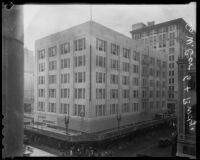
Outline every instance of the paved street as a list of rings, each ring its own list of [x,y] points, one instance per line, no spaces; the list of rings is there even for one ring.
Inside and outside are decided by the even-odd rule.
[[[117,149],[114,151],[113,156],[122,157],[135,157],[137,153],[142,154],[143,154],[155,157],[170,157],[171,155],[171,146],[164,148],[159,148],[158,145],[159,138],[164,137],[168,137],[170,136],[170,132],[169,129],[165,128],[167,129],[159,129],[156,133],[156,131],[148,133],[145,135],[134,139],[126,145],[124,144],[122,144],[123,148],[119,150]]]
[[[158,145],[159,138],[164,137],[169,137],[170,135],[170,131],[168,127],[159,128],[155,130],[151,131],[145,132],[145,134],[139,134],[139,135],[132,138],[132,140],[128,140],[124,141],[122,139],[119,143],[119,146],[117,145],[116,144],[109,147],[111,149],[108,149],[112,152],[112,156],[117,157],[135,157],[137,153],[142,154],[143,154],[155,157],[170,157],[171,155],[171,146],[164,148],[159,148]],[[62,154],[58,149],[42,145],[38,144],[34,143],[36,144],[31,144],[31,145],[58,156],[62,156]],[[101,151],[106,151],[106,150],[102,148]]]

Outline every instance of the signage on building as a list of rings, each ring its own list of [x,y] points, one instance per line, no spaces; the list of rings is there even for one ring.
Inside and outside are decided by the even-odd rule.
[[[186,134],[191,134],[191,133],[195,134],[196,130],[196,118],[195,114],[196,110],[196,103],[194,99],[195,99],[196,94],[192,94],[195,93],[196,93],[195,88],[195,73],[197,72],[192,72],[192,68],[194,67],[194,62],[193,64],[194,58],[194,52],[193,48],[194,46],[194,42],[193,37],[186,36],[186,42],[187,48],[184,54],[188,62],[187,71],[187,75],[183,77],[184,89],[183,105],[185,106],[185,128]],[[187,24],[185,28],[189,31],[189,33],[192,35],[194,31],[188,25]]]

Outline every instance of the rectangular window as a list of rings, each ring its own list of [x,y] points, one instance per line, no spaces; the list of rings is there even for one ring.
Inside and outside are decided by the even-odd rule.
[[[137,65],[133,65],[133,73],[139,73],[139,66]]]
[[[111,44],[111,54],[116,55],[118,56],[119,54],[119,46],[115,44]]]
[[[156,74],[158,78],[159,76],[160,78],[160,71],[158,69],[156,73],[158,74]]]
[[[69,114],[69,104],[64,103],[60,103],[59,113],[64,114]]]
[[[64,73],[66,74],[61,74],[61,84],[68,83],[70,83],[70,74],[68,73]]]
[[[129,85],[129,76],[123,76],[122,79],[122,84],[125,85]]]
[[[118,104],[110,104],[110,114],[116,114],[118,109]]]
[[[66,59],[61,59],[61,69],[68,68],[70,68],[70,59],[68,58],[64,58]]]
[[[38,59],[44,59],[45,57],[45,50],[43,49],[44,50],[39,50],[38,53]]]
[[[157,60],[157,65],[160,69],[161,65],[161,61],[159,60]]]
[[[135,61],[139,61],[140,57],[140,53],[136,51],[133,51],[133,58]]]
[[[122,98],[126,99],[129,98],[129,90],[124,89],[123,91],[122,89]]]
[[[154,106],[153,107],[154,103],[155,102],[150,102],[150,110],[153,110]]]
[[[110,84],[118,84],[119,80],[119,76],[117,75],[111,74],[110,77]]]
[[[106,58],[101,56],[98,56],[97,54],[96,59],[96,66],[100,67],[104,67],[105,69],[106,65]]]
[[[75,93],[74,91],[75,95],[75,99],[85,99],[85,88],[75,88]]]
[[[86,62],[86,58],[84,54],[83,56],[76,56],[74,59],[75,68],[76,67],[85,66]]]
[[[40,111],[45,112],[45,102],[38,102],[37,111]]]
[[[122,113],[130,112],[130,107],[128,103],[123,103],[122,106]]]
[[[49,70],[56,70],[57,66],[56,68],[57,62],[55,61],[49,61]]]
[[[154,93],[153,90],[150,90],[149,96],[151,97],[149,98],[153,98],[154,97]]]
[[[129,63],[123,62],[122,65],[123,68],[121,69],[125,72],[129,72],[130,67]]]
[[[68,88],[61,88],[60,92],[61,90],[60,98],[69,98],[70,96],[70,89]]]
[[[156,91],[156,97],[159,98],[160,96],[160,91]]]
[[[132,108],[132,112],[138,112],[139,110],[139,104],[137,103],[133,103]]]
[[[86,49],[86,45],[84,44],[86,44],[85,40],[86,42],[85,38],[80,39],[76,40],[74,42],[75,51],[80,51]]]
[[[38,84],[45,84],[45,76],[39,76],[38,79]]]
[[[142,92],[142,98],[147,98],[147,92],[148,91],[144,90]]]
[[[162,77],[165,78],[166,76],[166,72],[162,72]]]
[[[96,89],[96,99],[105,99],[105,89],[101,89],[103,88],[99,89]]]
[[[56,46],[54,47],[52,47],[48,49],[48,53],[49,57],[57,56],[56,55]]]
[[[45,97],[45,89],[38,89],[38,97]]]
[[[49,89],[49,98],[56,98],[56,89]]]
[[[76,116],[85,117],[85,106],[86,105],[76,104],[74,106],[74,115]]]
[[[106,50],[107,42],[100,39],[96,39],[96,48],[97,50],[106,52]]]
[[[39,72],[44,72],[45,70],[45,63],[39,63],[39,67],[38,68]]]
[[[105,83],[105,73],[100,72],[96,72],[96,83]]]
[[[139,96],[139,91],[137,90],[133,90],[133,98],[138,98]]]
[[[154,87],[154,83],[155,84],[153,80],[150,80],[150,86],[153,87]]]
[[[157,88],[160,88],[160,81],[157,81],[156,84]]]
[[[133,77],[133,85],[138,86],[139,84],[139,78],[135,77]]]
[[[49,84],[56,84],[56,75],[49,75]]]
[[[111,89],[110,92],[110,99],[114,99],[118,98],[118,89]]]
[[[165,94],[166,95],[164,90],[163,92],[162,90],[162,97],[165,98]]]
[[[175,48],[169,48],[169,54],[174,54],[175,52]]]
[[[70,52],[70,43],[63,43],[65,44],[61,44],[60,47],[61,55],[64,54],[66,54]]]
[[[119,61],[117,60],[111,59],[111,63],[110,63],[111,65],[111,69],[118,70],[119,70]]]
[[[156,107],[157,109],[160,108],[160,102],[158,100],[156,103]]]
[[[96,105],[96,116],[104,116],[105,114],[105,105]]]
[[[55,114],[56,110],[56,103],[49,103],[48,110],[48,112],[54,112]]]
[[[169,42],[169,46],[174,46],[175,45],[175,41],[174,40],[170,40]]]
[[[84,83],[85,81],[85,72],[75,72],[75,83]]]
[[[171,40],[175,38],[175,32],[171,32],[173,33],[169,33],[169,39]]]
[[[152,56],[150,59],[150,64],[153,65],[155,64],[155,60]]]
[[[123,57],[126,58],[130,58],[130,50],[129,49],[123,48]]]

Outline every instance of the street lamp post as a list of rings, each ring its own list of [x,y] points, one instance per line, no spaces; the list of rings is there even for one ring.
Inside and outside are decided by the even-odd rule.
[[[84,113],[82,109],[80,113],[81,121],[82,122],[84,117]],[[81,133],[82,133],[82,132],[81,131]]]
[[[120,138],[120,134],[119,131],[121,118],[121,114],[117,114],[118,127],[118,138],[119,136]],[[119,138],[118,139],[118,148],[119,146]]]
[[[65,121],[66,131],[66,135],[68,135],[68,131],[69,119],[69,114],[68,114],[67,118],[65,113],[65,115]]]
[[[119,132],[120,124],[121,118],[121,114],[117,114],[118,127],[118,134]]]

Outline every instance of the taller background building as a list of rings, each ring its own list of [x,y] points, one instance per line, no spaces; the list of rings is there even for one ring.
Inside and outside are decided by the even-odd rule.
[[[35,58],[33,52],[34,51],[31,51],[26,48],[24,48],[24,112],[27,113],[32,113],[34,109],[34,74],[35,62]]]
[[[168,59],[168,80],[167,84],[168,88],[168,99],[167,103],[168,109],[169,109],[174,112],[175,111],[177,107],[178,97],[178,66],[176,62],[178,59],[178,57],[183,57],[183,54],[186,49],[186,44],[184,40],[186,35],[186,30],[185,28],[187,23],[181,18],[177,19],[165,22],[159,24],[155,24],[154,21],[150,22],[146,25],[143,23],[139,23],[132,25],[132,30],[130,33],[132,34],[132,38],[140,43],[144,44],[149,46],[150,48],[155,49],[161,53],[167,55]]]
[[[144,121],[153,120],[155,113],[166,109],[166,98],[167,62],[167,58],[165,54],[161,54],[149,48],[136,43],[136,41],[95,22],[91,21],[82,24],[37,40],[35,44],[36,61],[35,80],[35,97],[34,120],[47,124],[49,126],[54,126],[65,129],[65,115],[70,116],[69,125],[70,131],[79,131],[87,133],[93,133],[117,128],[118,124],[117,117],[121,117],[120,126],[125,126]]]

